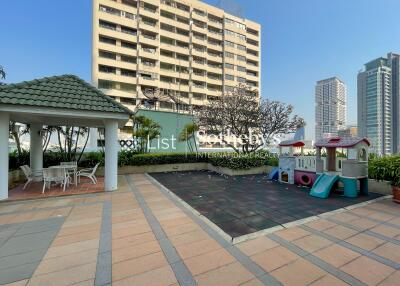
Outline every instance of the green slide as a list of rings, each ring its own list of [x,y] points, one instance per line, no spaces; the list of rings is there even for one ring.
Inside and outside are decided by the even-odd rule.
[[[333,186],[339,179],[339,175],[333,175],[323,174],[318,177],[318,178],[314,184],[310,192],[310,195],[315,197],[327,199]]]

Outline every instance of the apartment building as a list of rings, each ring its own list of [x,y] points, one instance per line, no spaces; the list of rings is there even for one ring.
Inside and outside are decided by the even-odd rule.
[[[371,61],[366,64],[364,70],[360,71],[358,75],[358,82],[357,86],[358,92],[358,135],[364,137],[368,137],[372,145],[371,151],[379,155],[385,155],[399,152],[399,95],[399,62],[400,56],[392,53],[389,53],[387,58],[381,57]]]
[[[196,0],[93,0],[93,39],[92,62],[92,79],[94,84],[108,95],[132,109],[143,101],[148,107],[166,111],[187,110],[201,106],[227,92],[239,84],[246,84],[260,90],[261,51],[260,24],[231,15],[218,8]]]
[[[325,79],[317,82],[315,89],[315,134],[316,140],[318,140],[325,137],[338,136],[340,130],[344,129],[346,125],[346,107],[347,89],[345,83],[335,76],[331,78]]]

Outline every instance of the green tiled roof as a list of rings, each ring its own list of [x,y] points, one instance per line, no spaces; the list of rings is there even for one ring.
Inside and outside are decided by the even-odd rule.
[[[25,81],[20,83],[3,85],[0,86],[0,104],[7,104],[23,106],[41,107],[45,107],[76,110],[81,111],[110,112],[118,113],[133,114],[130,110],[114,100],[96,88],[74,75],[63,75],[61,76],[47,77],[30,81]]]

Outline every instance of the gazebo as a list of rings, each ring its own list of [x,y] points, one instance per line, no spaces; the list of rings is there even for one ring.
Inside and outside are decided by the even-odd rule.
[[[105,180],[104,185],[105,191],[112,191],[117,189],[118,183],[117,176],[119,143],[118,138],[118,128],[123,128],[132,114],[130,110],[76,76],[72,75],[62,75],[0,86],[0,201],[8,198],[9,124],[10,120],[30,125],[30,165],[33,171],[43,169],[42,129],[44,125],[61,126],[79,126],[105,129]]]

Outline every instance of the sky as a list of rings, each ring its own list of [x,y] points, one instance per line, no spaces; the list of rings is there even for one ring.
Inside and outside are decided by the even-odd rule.
[[[357,119],[357,85],[356,80],[358,72],[366,62],[391,52],[400,52],[400,25],[399,18],[400,0],[234,0],[240,6],[242,16],[262,24],[262,72],[261,77],[262,97],[289,103],[295,107],[295,112],[306,120],[306,137],[312,140],[314,136],[314,90],[316,81],[336,75],[348,85],[348,124],[355,124]],[[48,76],[72,73],[88,81],[91,80],[91,20],[92,0],[70,0],[66,1],[54,0],[14,0],[0,2],[0,63],[7,72],[6,83],[17,82]],[[210,4],[218,4],[220,0],[204,0]]]

